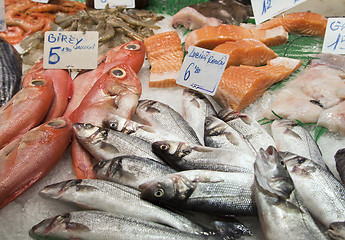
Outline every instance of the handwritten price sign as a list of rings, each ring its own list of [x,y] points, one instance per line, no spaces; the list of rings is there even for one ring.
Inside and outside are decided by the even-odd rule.
[[[113,8],[117,6],[126,6],[128,8],[135,8],[135,0],[94,0],[94,5],[95,9],[104,9],[108,3],[110,8]]]
[[[305,0],[251,0],[254,16],[256,23],[257,24],[258,24],[279,14],[301,3],[307,1]]]
[[[43,65],[44,68],[55,69],[93,69],[97,67],[98,49],[98,32],[94,31],[85,32],[85,33],[77,31],[64,32],[58,31],[46,31],[45,34],[44,48]]]
[[[5,31],[6,29],[5,11],[4,0],[0,0],[0,31]]]
[[[327,24],[327,26],[323,45],[322,52],[325,53],[341,54],[345,54],[345,18],[329,18]]]
[[[228,55],[197,47],[191,46],[188,51],[178,75],[176,83],[183,86],[194,89],[203,93],[213,96],[215,93],[227,63],[228,59]]]

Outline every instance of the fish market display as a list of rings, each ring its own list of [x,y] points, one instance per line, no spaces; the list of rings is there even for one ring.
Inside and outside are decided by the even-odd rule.
[[[343,221],[345,212],[345,189],[341,182],[338,181],[328,169],[324,169],[312,160],[290,153],[291,154],[284,154],[283,159],[285,163],[296,188],[298,191],[304,203],[313,217],[325,227],[328,227],[333,222]]]
[[[223,24],[215,27],[213,26],[208,26],[195,30],[188,34],[185,40],[185,51],[191,46],[196,46],[209,49],[213,49],[218,45],[230,41],[235,41],[248,38],[252,38],[257,39],[262,42],[268,46],[274,46],[284,44],[288,39],[288,34],[282,26],[267,30],[263,29],[251,28],[247,28],[239,26],[227,24]]]
[[[266,151],[261,149],[257,156],[255,163],[255,182],[254,184],[255,200],[257,204],[259,218],[262,230],[264,240],[275,239],[327,239],[315,223],[313,219],[304,205],[299,194],[298,188],[294,188],[294,184],[282,160],[274,147],[269,147]],[[313,208],[317,208],[316,204]]]
[[[175,170],[165,164],[150,158],[145,158],[134,155],[120,155],[122,156],[115,157],[110,160],[105,160],[100,162],[93,167],[93,170],[96,174],[99,179],[107,180],[121,184],[139,190],[139,185],[150,180],[158,177],[162,177],[168,174],[176,172]]]
[[[252,189],[254,180],[254,176],[252,173],[224,172],[205,170],[189,170],[167,175],[163,177],[152,180],[140,185],[141,193],[142,198],[150,201],[179,207],[185,209],[206,212],[216,214],[242,214],[251,215],[256,213],[256,208]]]
[[[0,37],[0,53],[1,51],[0,60],[0,107],[10,100],[21,88],[22,66],[22,61],[19,54],[15,48],[4,39]]]
[[[175,28],[181,25],[188,29],[194,30],[206,26],[217,26],[221,24],[231,24],[238,25],[239,23],[247,21],[249,17],[253,15],[252,11],[251,6],[245,5],[239,1],[231,0],[214,0],[212,1],[195,4],[188,6],[182,9],[174,15],[170,24]]]
[[[291,59],[292,58],[277,57],[267,62],[267,65],[258,67],[248,66],[243,65],[239,66],[231,66],[225,69],[214,97],[219,104],[224,107],[230,107],[237,111],[241,111],[256,101],[259,97],[263,95],[270,86],[287,78],[292,73],[298,69],[301,65],[301,60]]]
[[[4,147],[5,145],[18,136],[25,133],[34,127],[36,127],[42,121],[49,109],[54,97],[54,91],[52,83],[50,80],[42,79],[34,79],[12,97],[13,98],[0,108],[0,149]]]
[[[175,31],[169,31],[163,33],[152,35],[154,36],[149,37],[144,40],[145,46],[147,50],[147,56],[151,66],[150,72],[149,87],[169,87],[176,86],[176,79],[179,71],[182,65],[183,57],[183,51],[180,38]]]
[[[256,39],[242,39],[234,42],[229,41],[219,45],[212,50],[214,51],[230,55],[229,56],[228,61],[226,67],[243,65],[258,66],[267,64],[267,61],[279,56],[272,50],[263,43]]]
[[[72,130],[72,126],[70,122],[67,118],[56,118],[51,121],[41,125],[16,138],[0,150],[0,163],[1,167],[0,178],[0,209],[17,197],[30,186],[50,171],[56,164],[66,150],[70,142]]]

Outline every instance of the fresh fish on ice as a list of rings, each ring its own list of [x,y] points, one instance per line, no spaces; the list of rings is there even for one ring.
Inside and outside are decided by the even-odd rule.
[[[172,168],[166,165],[149,158],[145,158],[133,155],[125,155],[116,157],[110,160],[105,160],[98,163],[94,166],[93,170],[96,174],[98,178],[114,182],[128,186],[139,190],[139,185],[145,182],[158,177],[162,177],[168,174],[175,172]]]
[[[152,144],[152,151],[159,156],[171,166],[174,168],[182,170],[192,170],[199,169],[219,171],[230,172],[240,172],[253,173],[253,165],[256,157],[252,154],[235,150],[216,148],[207,147],[196,145],[192,145],[186,142],[166,141],[159,141]]]
[[[141,190],[141,197],[146,200],[150,201],[179,207],[179,208],[224,215],[233,214],[241,214],[252,215],[256,213],[256,208],[253,193],[253,187],[254,175],[251,173],[225,172],[202,170],[189,170],[167,175],[162,178],[158,178],[145,183],[139,186]]]
[[[255,163],[255,177],[254,186],[255,200],[257,204],[258,214],[264,240],[289,239],[297,239],[301,240],[308,239],[327,239],[320,230],[304,205],[296,189],[283,161],[274,147],[270,146],[266,151],[261,149],[257,156]]]
[[[319,165],[325,169],[328,169],[323,159],[322,154],[317,144],[313,138],[308,131],[294,120],[280,119],[273,122],[271,126],[272,134],[274,140],[278,151],[289,152],[293,153],[300,156],[304,157],[316,162]]]
[[[200,141],[204,146],[204,134],[205,118],[209,116],[216,116],[217,113],[214,107],[210,101],[205,95],[200,92],[187,88],[183,91],[182,100],[183,116],[185,120],[189,123],[196,133]]]
[[[184,141],[196,144],[201,144],[195,132],[186,120],[184,120],[182,116],[177,112],[169,106],[163,103],[153,100],[140,100],[136,109],[136,113],[139,118],[147,124],[153,127],[163,129],[172,133],[180,137]]]

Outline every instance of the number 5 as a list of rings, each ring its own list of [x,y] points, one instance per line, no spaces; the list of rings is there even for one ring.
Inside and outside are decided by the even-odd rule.
[[[60,56],[56,53],[52,51],[54,50],[62,48],[60,47],[51,47],[50,50],[48,59],[48,63],[51,64],[55,64],[59,62],[60,60]]]

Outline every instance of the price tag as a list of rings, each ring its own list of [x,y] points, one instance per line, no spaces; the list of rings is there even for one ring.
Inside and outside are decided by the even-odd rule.
[[[126,6],[128,8],[135,8],[135,0],[94,0],[94,8],[97,9],[104,9],[108,3],[110,8],[113,8],[117,6]]]
[[[345,54],[345,18],[329,18],[327,24],[323,45],[322,52],[325,53],[341,54]]]
[[[98,49],[98,31],[89,31],[85,32],[75,31],[46,31],[45,34],[44,44],[43,67],[48,69],[94,69],[97,67]]]
[[[228,60],[229,56],[221,53],[193,46],[189,46],[188,53],[185,57],[177,78],[176,83],[183,86],[193,89],[212,96],[214,95],[217,89],[219,83],[222,76]]]
[[[305,0],[251,0],[254,16],[256,24],[258,24],[279,14],[301,3],[307,1]]]
[[[4,0],[0,0],[0,31],[5,31],[6,29],[5,11],[5,9]]]

